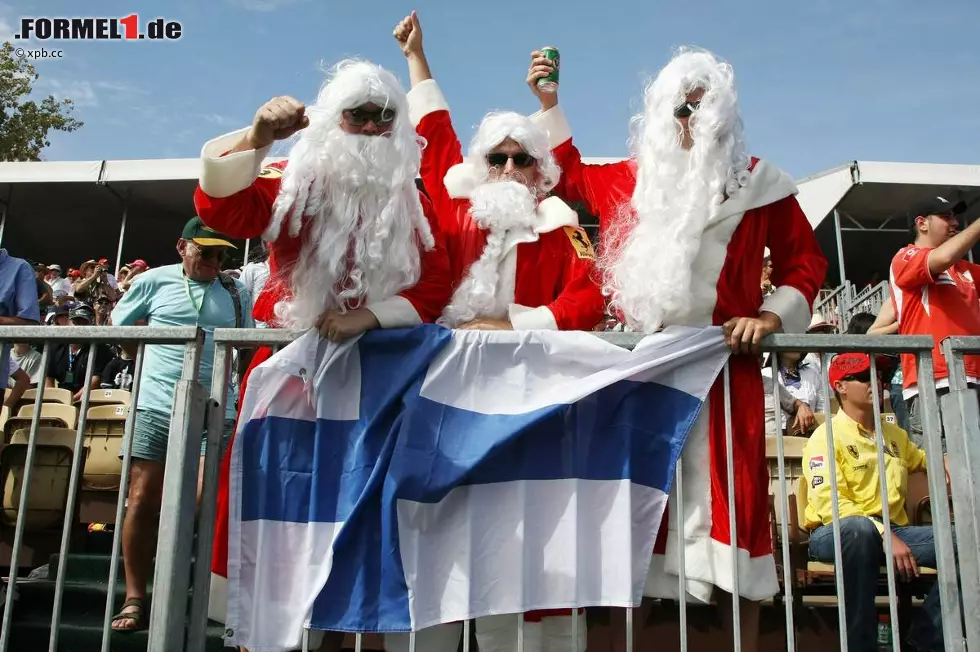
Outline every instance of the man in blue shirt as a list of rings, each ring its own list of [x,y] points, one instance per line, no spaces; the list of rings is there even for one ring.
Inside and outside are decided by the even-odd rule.
[[[0,249],[0,326],[38,325],[40,320],[39,301],[34,273],[30,264],[25,260],[10,256],[5,249]],[[10,366],[10,354],[11,342],[0,342],[0,378],[4,388],[13,371]],[[25,388],[24,384],[17,384],[5,401],[11,408],[20,398]]]
[[[145,323],[151,326],[199,326],[206,334],[199,367],[199,381],[210,391],[214,351],[213,330],[217,328],[253,327],[251,299],[244,285],[236,279],[219,276],[228,248],[235,248],[229,238],[206,227],[197,216],[185,225],[177,247],[183,262],[150,270],[137,277],[112,312],[112,323],[119,326]],[[147,622],[144,607],[147,577],[155,545],[154,532],[160,506],[174,389],[182,374],[184,345],[153,345],[146,347],[137,398],[128,504],[123,529],[123,551],[127,590],[124,607],[113,621],[113,629],[127,631],[143,628]],[[234,428],[235,396],[228,395],[224,436],[225,441]]]

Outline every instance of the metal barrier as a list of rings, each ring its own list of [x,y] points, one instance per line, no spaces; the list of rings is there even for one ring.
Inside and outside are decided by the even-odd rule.
[[[88,344],[88,360],[82,387],[90,387],[97,345],[132,341],[137,346],[132,391],[132,406],[126,419],[123,457],[116,508],[116,524],[113,538],[103,630],[102,651],[109,651],[115,586],[118,573],[124,508],[126,501],[132,452],[132,438],[143,362],[147,345],[184,345],[182,376],[175,389],[175,402],[169,437],[169,449],[157,549],[158,562],[154,581],[155,599],[150,624],[150,649],[181,649],[183,642],[184,616],[189,585],[190,544],[193,533],[194,483],[184,484],[189,471],[196,475],[196,467],[185,463],[192,430],[200,433],[200,422],[194,422],[193,397],[202,393],[196,377],[204,332],[192,327],[157,328],[88,326],[84,327],[0,326],[0,343],[39,343],[44,345],[40,374],[46,376],[53,346],[57,344]],[[20,553],[23,541],[44,393],[38,390],[35,397],[10,563],[10,572],[0,632],[0,652],[7,652],[10,644]],[[73,447],[73,457],[61,540],[49,639],[49,652],[57,651],[65,582],[66,560],[80,486],[83,448],[90,394],[84,392]],[[185,497],[187,485],[191,487],[189,506]]]
[[[146,344],[184,344],[183,375],[176,389],[163,495],[148,649],[204,651],[210,585],[211,537],[198,536],[193,581],[190,572],[199,450],[195,444],[205,425],[204,396],[197,370],[203,340],[201,332],[193,328],[99,327],[1,327],[0,342],[85,342],[91,346],[85,380],[91,379],[95,344],[124,341],[139,342],[132,403],[136,403]],[[974,554],[960,560],[964,596],[961,602],[941,451],[940,418],[935,385],[925,384],[920,388],[946,650],[965,650],[968,641],[980,650],[980,563]],[[977,551],[980,500],[972,476],[980,467],[980,420],[975,401],[964,401],[965,377],[956,376],[964,351],[980,351],[980,338],[959,338],[943,343],[953,364],[951,400],[959,400],[959,426],[947,419],[947,432],[961,457],[950,466],[959,549]],[[214,526],[220,446],[232,349],[261,345],[279,348],[302,334],[296,331],[216,329],[211,393],[207,405],[207,439],[198,530],[207,534]],[[833,450],[834,433],[826,371],[833,352],[908,353],[916,355],[921,377],[932,376],[931,336],[875,336],[773,335],[764,340],[765,352],[802,351],[820,353],[825,398],[825,435],[829,450]],[[783,438],[777,436],[781,549],[773,552],[782,562],[782,598],[785,614],[786,650],[796,650],[795,576],[792,570],[787,466]],[[86,412],[84,408],[76,430],[74,457],[63,532],[49,650],[57,649],[68,537],[81,475],[80,463]],[[9,649],[18,548],[21,544],[42,396],[36,396],[8,590],[0,638],[0,652]],[[119,493],[102,646],[108,651],[114,586],[118,574],[119,542],[130,460],[135,410],[127,418],[122,482]],[[733,435],[729,365],[720,377],[725,386],[725,436],[731,537],[736,541]],[[679,602],[680,650],[689,650],[687,584],[683,546],[677,546]],[[847,651],[843,565],[834,564],[841,649]],[[895,569],[888,563],[888,585],[895,652],[899,650]],[[833,509],[835,558],[841,559],[841,536],[836,473],[830,480]],[[878,467],[885,467],[879,391],[874,385]],[[634,333],[596,333],[605,340],[631,349],[644,336]],[[733,650],[742,650],[739,599],[732,602]],[[632,650],[635,631],[634,610],[626,609],[624,650]],[[684,514],[682,467],[678,462],[675,485],[678,513]],[[524,621],[520,614],[515,615],[518,651],[524,650]],[[732,548],[733,590],[738,593],[740,561]],[[573,609],[571,641],[577,648],[580,615]],[[463,649],[469,651],[471,622],[463,624]],[[45,370],[51,359],[48,345],[41,359]],[[881,473],[881,496],[887,496],[886,477]],[[193,583],[189,624],[186,598]],[[891,556],[891,538],[885,537],[885,553]],[[775,401],[776,423],[781,421],[779,401]],[[415,633],[409,636],[409,649],[416,649]],[[773,356],[774,378],[778,378],[777,356]],[[889,522],[887,507],[881,511],[887,529]],[[309,649],[309,635],[303,635],[304,649]],[[363,645],[357,634],[357,650]]]
[[[821,290],[814,305],[813,311],[821,313],[828,322],[833,324],[839,328],[840,332],[844,331],[855,314],[865,312],[877,315],[883,303],[889,299],[890,293],[890,286],[887,281],[883,281],[873,286],[868,286],[860,290],[849,281],[845,280],[843,284],[832,290]]]
[[[962,587],[963,610],[968,648],[972,650],[980,650],[980,554],[980,486],[980,414],[976,389],[970,386],[964,365],[964,355],[980,354],[980,337],[951,337],[940,342],[949,372],[949,388],[942,398],[942,409],[952,488],[953,511],[958,517],[955,524],[958,548],[968,553],[959,556]]]

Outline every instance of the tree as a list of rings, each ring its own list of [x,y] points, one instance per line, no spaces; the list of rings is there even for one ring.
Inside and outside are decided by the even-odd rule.
[[[15,57],[13,44],[6,42],[0,49],[0,161],[39,161],[42,148],[49,146],[48,134],[50,130],[72,132],[84,125],[70,115],[74,108],[72,100],[66,98],[60,102],[50,95],[39,102],[27,99],[38,77],[36,70],[25,57]]]

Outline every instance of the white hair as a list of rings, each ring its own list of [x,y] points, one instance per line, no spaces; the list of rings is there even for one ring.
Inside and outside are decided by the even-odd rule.
[[[748,181],[750,161],[743,137],[743,128],[738,108],[732,67],[707,51],[682,49],[644,90],[644,112],[634,119],[635,132],[630,146],[638,164],[637,181],[630,205],[623,206],[621,218],[605,237],[606,250],[600,259],[605,293],[611,297],[610,306],[622,312],[630,327],[648,333],[670,323],[683,323],[688,319],[691,296],[692,267],[708,220],[726,198],[733,198]],[[681,121],[674,117],[674,109],[684,104],[687,95],[698,88],[705,90],[699,106],[688,122],[694,147],[683,150]]]
[[[322,312],[329,309],[343,310],[390,297],[418,282],[421,264],[420,248],[431,249],[435,244],[416,188],[422,145],[409,119],[406,93],[392,73],[368,61],[348,60],[338,63],[323,85],[314,104],[306,108],[310,123],[291,149],[269,225],[262,238],[275,242],[286,222],[289,236],[303,238],[297,264],[280,272],[289,277],[292,295],[277,303],[275,313],[285,327],[310,328]],[[355,135],[342,131],[342,111],[370,103],[396,111],[391,131],[381,136]]]
[[[514,230],[531,230],[536,220],[537,200],[526,185],[511,180],[504,180],[497,182],[480,184],[470,196],[470,215],[480,229],[487,231],[487,241],[479,259],[470,266],[464,279],[456,289],[450,302],[437,322],[451,328],[478,318],[502,318],[507,315],[508,303],[512,297],[506,297],[498,291],[500,265],[504,257],[504,248],[508,233]]]
[[[489,180],[489,167],[485,157],[491,150],[509,138],[518,143],[526,153],[536,159],[541,178],[537,185],[538,196],[543,196],[556,186],[560,177],[560,170],[548,145],[547,133],[526,116],[513,112],[491,112],[483,118],[470,144],[467,158],[474,165],[482,182]]]

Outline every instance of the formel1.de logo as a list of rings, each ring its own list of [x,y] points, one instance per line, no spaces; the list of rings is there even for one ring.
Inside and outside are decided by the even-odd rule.
[[[183,32],[181,22],[158,17],[141,25],[138,14],[132,14],[121,18],[95,17],[25,17],[20,19],[20,31],[14,35],[15,39],[24,40],[28,39],[40,41],[95,40],[178,40]]]

